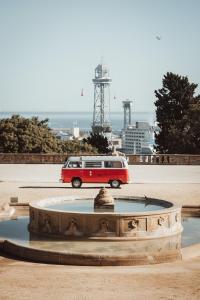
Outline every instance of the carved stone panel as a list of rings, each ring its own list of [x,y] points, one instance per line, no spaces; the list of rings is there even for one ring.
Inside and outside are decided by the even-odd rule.
[[[153,216],[148,218],[148,223],[147,225],[148,231],[155,231],[165,228],[169,228],[169,220],[168,215],[156,215],[158,216]]]
[[[181,222],[181,214],[178,212],[174,212],[176,213],[172,213],[170,216],[170,225],[173,226],[176,224]]]
[[[107,218],[103,216],[100,216],[96,217],[91,216],[87,223],[87,234],[90,236],[106,237],[111,236],[115,236],[117,235],[117,231],[116,220],[115,221],[112,217]]]
[[[59,224],[59,235],[65,237],[77,237],[84,236],[84,230],[85,226],[84,223],[84,219],[82,216],[70,214],[62,214],[60,215]]]
[[[120,229],[120,235],[123,236],[136,236],[142,232],[146,232],[147,228],[147,223],[146,218],[141,218],[131,217],[129,218],[125,218],[121,220]]]
[[[177,213],[179,212],[175,213],[175,221],[176,223],[181,222],[181,213]]]
[[[115,235],[115,232],[111,231],[113,230],[109,220],[105,218],[103,218],[99,220],[98,224],[98,228],[96,234],[96,236],[111,236]]]
[[[31,210],[30,208],[30,217],[29,230],[33,232],[37,232],[38,228],[37,212],[37,211],[32,208]]]
[[[38,230],[42,233],[53,234],[57,234],[59,229],[59,223],[58,216],[56,213],[46,212],[48,213],[39,211],[38,216]]]
[[[41,214],[39,211],[39,230],[43,233],[52,233],[53,230],[51,229],[53,229],[51,220],[50,215],[46,213],[47,214]]]
[[[80,229],[78,224],[78,220],[77,222],[76,218],[72,218],[68,220],[68,224],[67,224],[65,232],[64,230],[64,235],[67,236],[74,236],[79,237],[77,236],[82,236],[83,234]]]

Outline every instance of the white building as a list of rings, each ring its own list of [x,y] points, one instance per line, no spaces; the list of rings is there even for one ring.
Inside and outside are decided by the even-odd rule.
[[[122,138],[114,134],[112,134],[112,138],[111,143],[113,147],[117,150],[122,148]]]
[[[80,132],[79,127],[75,127],[71,128],[55,128],[52,130],[57,136],[58,137],[62,140],[67,140],[65,141],[69,140],[80,139]]]
[[[74,139],[78,139],[80,136],[80,132],[79,127],[73,127],[71,131],[71,133]]]
[[[124,131],[123,144],[123,148],[125,152],[131,154],[131,153],[136,154],[152,154],[154,141],[154,127],[152,126],[147,122],[137,122],[135,123],[137,124],[128,126],[126,130]]]

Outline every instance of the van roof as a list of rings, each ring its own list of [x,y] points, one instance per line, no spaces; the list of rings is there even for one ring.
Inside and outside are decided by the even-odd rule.
[[[122,156],[70,156],[68,159],[68,160],[73,161],[93,161],[91,160],[100,161],[110,161],[108,160],[117,161],[122,161],[126,160],[126,158]]]

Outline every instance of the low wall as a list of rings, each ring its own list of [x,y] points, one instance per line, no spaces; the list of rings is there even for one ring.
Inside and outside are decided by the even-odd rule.
[[[0,153],[0,164],[61,164],[66,160],[67,156],[66,154],[33,154],[29,153],[25,154],[17,153]]]
[[[200,155],[187,155],[177,154],[163,155],[159,154],[161,155],[127,155],[129,158],[129,164],[131,165],[138,164],[165,165],[200,165]]]
[[[178,154],[162,155],[134,155],[128,154],[127,156],[129,160],[129,165],[140,165],[138,164],[146,165],[150,164],[151,165],[200,165],[200,155],[182,155]],[[63,164],[66,160],[69,154],[26,154],[0,153],[0,164]],[[72,156],[74,155],[69,155]]]

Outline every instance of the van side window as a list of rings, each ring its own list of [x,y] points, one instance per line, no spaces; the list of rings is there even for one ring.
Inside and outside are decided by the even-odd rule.
[[[122,168],[122,163],[119,161],[105,161],[104,164],[105,168]]]
[[[81,168],[82,166],[81,167],[81,162],[77,162],[71,161],[70,163],[69,161],[68,168]]]
[[[85,161],[85,168],[101,168],[102,166],[102,165],[101,161]]]

